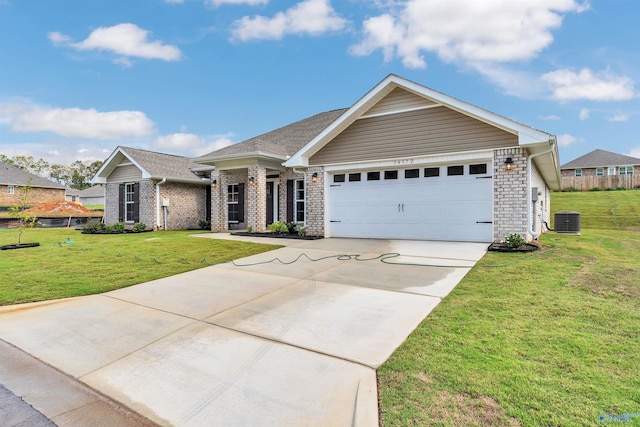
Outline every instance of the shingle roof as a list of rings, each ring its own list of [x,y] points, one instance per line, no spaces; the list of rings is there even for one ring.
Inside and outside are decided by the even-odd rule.
[[[105,190],[104,186],[99,185],[95,185],[93,186],[80,191],[79,194],[80,197],[104,197],[105,195]]]
[[[200,178],[190,170],[201,165],[192,162],[190,159],[182,156],[167,154],[121,146],[119,148],[129,156],[152,177],[165,177],[168,179],[179,179],[192,180],[196,181]]]
[[[64,185],[58,183],[31,173],[14,166],[1,162],[0,163],[0,184],[5,185],[24,186],[31,182],[32,187],[61,189],[65,189]]]
[[[562,169],[590,168],[597,167],[620,166],[625,166],[640,165],[640,159],[603,150],[597,149],[569,162],[559,167]]]
[[[194,161],[213,160],[220,158],[248,155],[260,152],[275,157],[285,158],[292,155],[298,151],[319,134],[348,109],[339,109],[318,114],[255,137],[223,148],[194,159]]]

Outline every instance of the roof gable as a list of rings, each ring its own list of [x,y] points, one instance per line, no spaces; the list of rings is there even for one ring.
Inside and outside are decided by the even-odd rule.
[[[203,177],[197,175],[191,170],[200,166],[186,157],[144,150],[128,147],[117,147],[96,174],[91,183],[106,183],[109,176],[114,170],[119,165],[124,161],[130,162],[141,171],[142,179],[166,179],[170,181],[199,183],[203,182]]]
[[[596,149],[561,166],[561,169],[591,168],[598,167],[621,166],[631,166],[640,165],[640,159],[603,150]]]
[[[31,173],[17,167],[1,162],[0,163],[0,184],[4,185],[23,186],[30,184],[34,187],[42,188],[65,189],[64,185],[58,183]]]

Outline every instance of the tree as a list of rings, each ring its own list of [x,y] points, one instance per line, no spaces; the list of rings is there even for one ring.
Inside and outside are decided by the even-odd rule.
[[[26,210],[26,208],[30,200],[30,195],[33,190],[31,180],[24,186],[18,187],[17,190],[20,193],[18,199],[20,204],[9,207],[9,214],[10,216],[18,219],[19,223],[18,246],[21,246],[21,237],[25,229],[34,227],[41,224],[36,217]]]
[[[36,160],[31,156],[15,156],[11,158],[3,154],[0,154],[0,160],[4,163],[9,164],[29,172],[37,175],[41,175],[46,174],[50,166],[48,162],[47,162],[41,158]]]

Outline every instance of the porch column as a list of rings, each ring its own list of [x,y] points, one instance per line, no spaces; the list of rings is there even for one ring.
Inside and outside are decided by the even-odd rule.
[[[252,228],[253,231],[260,232],[266,231],[266,168],[262,166],[251,166],[248,168],[247,187],[247,226]]]
[[[227,201],[228,197],[226,180],[227,181],[226,171],[213,170],[211,174],[211,231],[218,232],[228,231],[227,208]]]

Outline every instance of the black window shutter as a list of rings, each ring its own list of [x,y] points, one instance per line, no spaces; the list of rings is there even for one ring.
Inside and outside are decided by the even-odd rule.
[[[294,219],[294,180],[287,180],[286,208],[286,221],[291,223]]]
[[[139,187],[139,183],[135,183],[133,187],[133,201],[134,206],[133,221],[137,223],[138,222],[140,221],[140,200]]]
[[[245,206],[244,197],[244,190],[245,184],[243,183],[239,183],[238,186],[238,221],[239,223],[243,223],[245,222],[244,213],[244,204]]]
[[[125,184],[120,184],[119,187],[119,197],[118,204],[119,202],[118,221],[120,222],[124,222],[124,215],[125,193]]]

